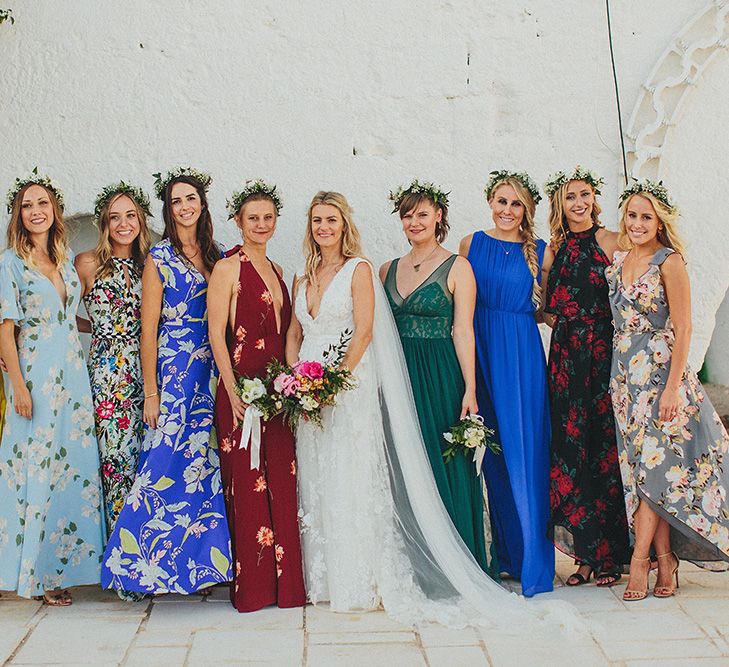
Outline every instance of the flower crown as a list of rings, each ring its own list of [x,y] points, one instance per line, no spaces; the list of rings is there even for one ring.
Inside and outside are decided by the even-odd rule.
[[[53,183],[49,177],[44,175],[39,176],[37,165],[28,177],[24,178],[18,177],[8,192],[6,199],[7,212],[12,214],[12,208],[16,198],[20,191],[26,186],[32,184],[37,184],[52,192],[55,196],[62,211],[65,207],[63,194],[59,187]]]
[[[622,206],[633,194],[647,193],[652,195],[668,208],[670,212],[674,213],[678,210],[676,205],[670,198],[668,191],[662,181],[653,181],[648,178],[643,180],[638,180],[632,185],[625,189],[620,196],[619,203]]]
[[[518,181],[529,191],[535,203],[538,204],[542,198],[537,185],[531,177],[525,172],[513,172],[506,170],[498,170],[490,172],[490,178],[486,185],[484,190],[487,200],[490,200],[493,192],[500,183],[510,178]]]
[[[207,192],[209,187],[212,182],[212,178],[209,174],[202,172],[190,167],[185,167],[179,166],[167,172],[163,178],[160,172],[152,175],[155,179],[154,187],[157,198],[164,201],[164,194],[167,187],[171,181],[182,176],[187,176],[193,178],[201,183],[205,192]]]
[[[418,194],[423,195],[430,199],[436,206],[448,207],[448,196],[450,192],[444,192],[437,186],[430,182],[421,182],[416,179],[407,187],[401,186],[395,191],[389,192],[389,200],[393,203],[394,207],[392,213],[398,212],[404,198],[410,194]]]
[[[270,197],[279,215],[284,205],[275,185],[270,185],[260,179],[246,181],[244,188],[238,192],[234,192],[230,200],[226,200],[226,206],[229,212],[229,218],[233,218],[239,211],[246,199],[256,194],[261,194]]]
[[[559,171],[551,175],[544,185],[544,189],[548,197],[551,197],[553,193],[566,183],[573,181],[585,181],[593,188],[595,195],[601,195],[601,188],[604,184],[604,179],[594,172],[577,165],[572,173],[568,174],[563,171]]]
[[[141,188],[120,181],[120,182],[106,186],[97,196],[94,207],[94,215],[97,223],[100,221],[101,211],[115,195],[122,194],[129,196],[145,214],[147,216],[152,217],[149,198]]]

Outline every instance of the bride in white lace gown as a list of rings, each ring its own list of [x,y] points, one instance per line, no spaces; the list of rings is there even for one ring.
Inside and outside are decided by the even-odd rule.
[[[329,602],[331,610],[344,612],[377,609],[381,604],[390,616],[403,623],[434,621],[454,627],[472,624],[513,628],[532,625],[537,619],[552,615],[552,622],[576,626],[576,612],[562,602],[529,602],[506,591],[484,574],[453,526],[440,499],[423,443],[397,331],[379,282],[374,279],[371,265],[361,257],[359,235],[351,219],[351,210],[342,194],[319,192],[311,203],[306,237],[307,269],[295,285],[294,315],[287,341],[287,361],[322,360],[324,351],[346,330],[354,332],[343,363],[352,369],[359,386],[338,396],[336,407],[324,410],[324,429],[302,421],[297,431],[298,482],[305,578],[311,603]]]

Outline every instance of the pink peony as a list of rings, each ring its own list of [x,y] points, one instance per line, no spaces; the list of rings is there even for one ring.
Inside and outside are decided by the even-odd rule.
[[[314,380],[322,378],[324,374],[324,370],[322,366],[319,362],[301,361],[294,366],[294,371],[309,379]]]
[[[279,393],[283,393],[287,397],[295,394],[300,387],[299,381],[294,376],[284,373],[282,373],[276,377],[273,384],[274,390]]]

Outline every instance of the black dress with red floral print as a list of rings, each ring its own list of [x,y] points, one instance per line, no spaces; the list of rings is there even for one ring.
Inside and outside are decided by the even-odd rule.
[[[552,447],[550,476],[551,534],[556,547],[599,572],[617,571],[628,559],[628,532],[616,442],[615,424],[609,389],[612,349],[613,328],[605,270],[610,261],[596,240],[597,225],[586,231],[569,233],[557,253],[548,278],[545,312],[555,315],[548,362],[552,425]]]

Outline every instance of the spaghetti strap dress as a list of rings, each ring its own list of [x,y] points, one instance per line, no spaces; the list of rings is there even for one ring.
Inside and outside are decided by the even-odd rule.
[[[452,337],[452,330],[454,310],[453,297],[447,286],[448,275],[457,257],[453,254],[438,267],[407,297],[403,298],[397,289],[396,278],[399,259],[393,260],[387,272],[384,287],[398,330],[408,370],[421,430],[439,493],[455,527],[483,570],[489,569],[484,534],[484,501],[481,477],[476,475],[471,453],[467,455],[461,451],[447,463],[443,460],[443,450],[448,446],[443,437],[459,419],[465,386]]]

